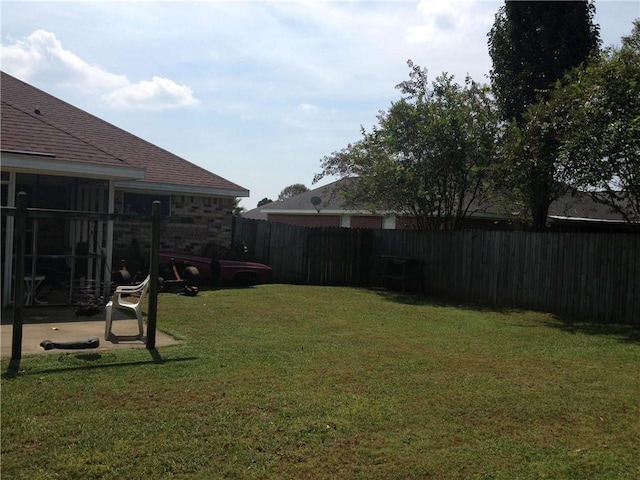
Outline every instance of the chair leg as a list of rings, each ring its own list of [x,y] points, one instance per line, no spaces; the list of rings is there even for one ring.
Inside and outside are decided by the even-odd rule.
[[[109,339],[111,331],[112,323],[112,302],[108,302],[105,309],[106,311],[105,332],[105,342]]]
[[[139,333],[140,338],[143,338],[144,336],[143,321],[142,317],[142,313],[140,310],[136,310],[136,315],[138,323]]]

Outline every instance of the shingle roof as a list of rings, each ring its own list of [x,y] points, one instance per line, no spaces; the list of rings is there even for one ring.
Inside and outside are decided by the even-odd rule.
[[[572,192],[564,195],[550,205],[549,212],[549,216],[559,218],[589,219],[624,221],[622,215],[609,206],[602,203],[595,202],[588,193],[577,191]]]
[[[1,146],[3,151],[20,152],[28,152],[48,155],[65,160],[75,162],[96,163],[127,167],[127,163],[120,159],[91,145],[38,117],[36,113],[25,111],[14,105],[5,93],[5,88],[2,88],[1,117]],[[7,85],[3,78],[2,86]]]
[[[263,214],[304,214],[317,213],[314,206],[311,202],[311,198],[315,196],[320,197],[321,201],[320,207],[320,213],[331,214],[338,214],[342,212],[347,214],[359,211],[358,208],[345,208],[345,200],[341,192],[343,182],[358,181],[353,178],[345,178],[316,189],[308,191],[286,200],[273,202],[257,209]],[[551,204],[549,210],[549,217],[560,219],[566,218],[598,220],[623,221],[622,216],[612,208],[601,203],[594,202],[588,193],[578,191],[574,191],[563,196]],[[503,217],[506,215],[500,212],[503,208],[495,208],[489,205],[472,215],[477,218],[488,217]],[[257,213],[250,212],[249,218],[255,217]],[[363,208],[362,213],[367,213]]]
[[[268,220],[268,216],[267,213],[262,213],[262,208],[266,206],[267,205],[264,206],[255,208],[241,213],[240,216],[247,219],[258,220]]]
[[[209,191],[232,196],[248,196],[248,191],[244,188],[90,114],[1,71],[1,147],[3,152],[12,151],[34,152],[52,154],[58,159],[89,164],[116,166],[127,166],[146,170],[145,178],[136,182],[143,184],[161,185],[172,190],[197,188],[205,192]],[[36,107],[40,113],[35,113]]]
[[[261,212],[276,213],[292,212],[309,213],[316,213],[316,208],[311,202],[311,197],[318,197],[322,200],[318,208],[325,211],[340,211],[345,209],[344,205],[345,201],[339,190],[343,184],[352,179],[342,179],[332,183],[307,191],[295,196],[282,201],[276,201],[260,207]]]

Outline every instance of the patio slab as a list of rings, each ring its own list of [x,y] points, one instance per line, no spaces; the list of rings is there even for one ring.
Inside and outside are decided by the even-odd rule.
[[[105,321],[103,312],[91,318],[81,317],[77,318],[75,313],[72,309],[64,307],[33,307],[23,309],[22,356],[28,355],[67,352],[92,351],[107,351],[131,348],[146,348],[146,338],[137,338],[138,328],[137,321],[133,319],[114,319],[112,334],[107,342],[104,337]],[[2,319],[0,327],[0,355],[4,358],[11,358],[13,327],[13,311],[9,309],[2,311]],[[91,337],[98,337],[100,345],[96,348],[67,350],[57,349],[45,350],[39,344],[46,339],[55,342],[81,341]],[[156,334],[156,348],[183,343],[157,329]]]

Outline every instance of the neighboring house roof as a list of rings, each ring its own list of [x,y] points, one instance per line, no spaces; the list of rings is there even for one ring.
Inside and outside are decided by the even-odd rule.
[[[262,215],[294,214],[298,215],[311,214],[352,215],[371,215],[371,212],[356,208],[346,209],[344,197],[339,193],[345,182],[355,181],[358,179],[346,178],[306,192],[286,200],[273,202],[248,212],[244,216],[248,218],[257,218],[258,212]],[[554,221],[580,221],[591,222],[595,221],[623,223],[624,219],[621,215],[609,206],[596,202],[585,192],[574,191],[563,196],[551,204],[549,211],[549,220]],[[518,214],[514,211],[511,218],[507,214],[501,213],[499,208],[487,207],[474,213],[471,218],[483,219],[518,219]],[[321,201],[317,210],[310,200],[314,197],[319,197]],[[378,215],[392,214],[390,212],[377,212]]]
[[[245,197],[249,195],[248,190],[115,126],[7,74],[1,71],[1,135],[0,142],[4,166],[34,167],[45,171],[49,169],[60,174],[66,164],[79,174],[91,171],[94,176],[102,176],[120,180],[118,187],[173,193],[216,195],[235,197]]]
[[[624,222],[622,215],[609,206],[602,203],[595,202],[590,195],[584,192],[574,191],[575,192],[566,194],[551,204],[549,210],[549,218],[556,219],[589,220]]]
[[[353,181],[351,179],[342,179],[312,190],[309,190],[300,194],[282,201],[274,201],[255,210],[259,210],[264,214],[317,214],[318,210],[324,214],[371,214],[361,209],[345,209],[345,198],[340,194],[341,187],[347,182]],[[314,197],[320,198],[321,203],[316,206],[310,201]]]
[[[264,205],[254,209],[243,212],[240,216],[244,218],[255,220],[268,220],[268,215],[261,210],[267,207],[268,203]]]
[[[588,193],[580,191],[574,189],[551,203],[548,213],[548,220],[553,221],[576,220],[614,222],[624,223],[624,217],[611,207],[601,203],[595,202]],[[475,211],[468,217],[479,219],[483,218],[492,219],[509,219],[516,220],[525,216],[523,206],[510,208],[502,199],[496,206],[488,203]]]

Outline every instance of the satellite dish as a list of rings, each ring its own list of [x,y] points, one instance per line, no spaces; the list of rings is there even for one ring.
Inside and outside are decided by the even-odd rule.
[[[321,198],[317,196],[312,196],[314,197],[311,197],[310,201],[315,208],[318,213],[319,213],[320,209],[318,207],[322,202]]]

